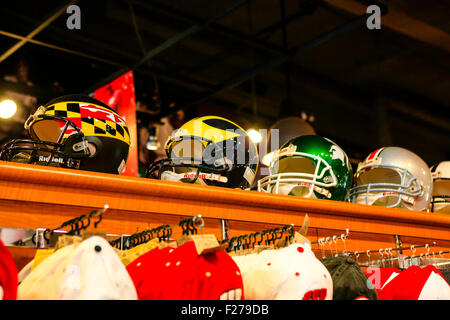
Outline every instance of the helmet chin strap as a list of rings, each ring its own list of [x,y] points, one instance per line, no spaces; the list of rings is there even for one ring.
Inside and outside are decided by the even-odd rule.
[[[450,214],[450,203],[446,202],[448,203],[443,202],[445,203],[435,203],[434,206],[434,212],[445,213]],[[436,200],[445,199],[443,198],[436,198]]]
[[[178,182],[184,179],[186,179],[184,173],[178,174],[174,172],[170,171],[165,171],[161,173],[161,180],[167,181],[171,181]],[[189,172],[194,174],[194,178],[195,176],[195,172]],[[197,184],[197,181],[201,180],[199,177],[196,182]],[[199,184],[203,184],[205,183],[201,183]]]
[[[298,183],[280,183],[278,187],[278,194],[286,195],[290,195],[303,197],[307,197],[310,192],[310,184],[305,183],[305,184],[301,186],[300,187]],[[311,195],[307,198],[317,198],[314,192],[311,192]],[[274,186],[273,184],[271,192],[275,192],[275,184]]]

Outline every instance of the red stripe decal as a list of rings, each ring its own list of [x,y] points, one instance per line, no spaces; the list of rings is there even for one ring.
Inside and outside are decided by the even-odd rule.
[[[87,117],[95,118],[103,120],[107,120],[120,124],[125,124],[125,122],[119,117],[114,113],[105,109],[100,108],[94,105],[80,105],[80,113],[82,118],[89,118]]]
[[[368,156],[367,160],[372,160],[376,158],[383,148],[379,148],[381,149],[378,149],[373,152]]]

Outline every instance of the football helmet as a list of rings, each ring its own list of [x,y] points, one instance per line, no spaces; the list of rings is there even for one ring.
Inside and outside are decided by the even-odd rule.
[[[250,188],[253,184],[258,167],[258,157],[257,148],[245,131],[241,127],[229,120],[218,116],[203,116],[191,120],[187,122],[169,136],[165,144],[166,158],[154,162],[148,167],[146,177],[151,178],[188,183],[246,189]]]
[[[271,193],[332,200],[345,201],[348,194],[349,189],[352,185],[353,173],[349,160],[345,152],[334,142],[324,137],[316,135],[303,135],[290,140],[279,149],[274,152],[270,159],[269,166],[269,175],[259,180],[257,185],[258,191]]]
[[[357,203],[390,207],[394,207],[420,211],[428,210],[431,200],[433,187],[431,174],[428,165],[416,154],[406,149],[399,147],[385,147],[376,150],[367,156],[364,161],[359,163],[355,177],[355,186],[350,190],[349,201]]]
[[[55,99],[37,109],[35,113],[29,116],[24,125],[30,139],[15,139],[8,142],[0,149],[0,156],[2,160],[84,170],[108,173],[120,174],[124,168],[128,157],[130,145],[130,136],[125,120],[104,103],[85,95],[67,95]]]
[[[431,211],[433,212],[450,213],[450,161],[444,161],[436,165],[435,165],[430,168],[433,181],[433,194],[431,204]]]

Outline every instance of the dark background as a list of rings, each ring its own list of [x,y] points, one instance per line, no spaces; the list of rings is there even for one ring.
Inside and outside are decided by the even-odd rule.
[[[386,0],[377,3],[386,5],[387,12],[381,19],[382,30],[369,30],[364,22],[347,29],[342,28],[364,13],[368,5],[376,2],[349,0],[252,0],[239,2],[228,0],[161,0],[155,1],[97,0],[76,2],[81,10],[81,30],[68,30],[65,23],[69,15],[65,12],[16,50],[10,50],[19,40],[16,36],[27,36],[67,2],[55,1],[2,1],[0,12],[0,98],[12,92],[27,95],[14,119],[0,121],[0,143],[23,134],[23,122],[36,106],[62,94],[87,93],[111,79],[111,75],[124,68],[133,68],[147,53],[153,56],[134,69],[139,127],[147,127],[180,109],[185,110],[184,121],[197,115],[212,114],[227,117],[247,128],[267,128],[282,116],[307,113],[317,133],[333,140],[345,150],[354,164],[378,147],[392,145],[404,147],[418,154],[430,165],[450,158],[450,2],[443,0]],[[166,41],[173,42],[156,55],[153,50]],[[218,18],[213,18],[226,8],[232,8]],[[256,67],[261,67],[257,72],[245,74]],[[333,30],[338,32],[318,38]],[[271,60],[283,63],[268,64]]]

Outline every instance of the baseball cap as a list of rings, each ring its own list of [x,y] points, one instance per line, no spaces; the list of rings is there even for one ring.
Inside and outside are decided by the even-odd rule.
[[[368,285],[368,277],[361,269],[354,259],[348,256],[337,256],[333,257],[328,257],[320,260],[330,273],[333,281],[333,300],[353,300],[365,297],[370,300],[377,300],[377,293],[375,289],[370,289]]]
[[[371,266],[373,267],[368,267],[365,272],[366,275],[371,282],[373,286],[377,292],[378,296],[384,286],[388,283],[394,278],[402,272],[398,269],[393,267],[389,267],[383,268],[375,266]]]
[[[18,274],[18,280],[19,284],[24,281],[25,278],[31,273],[34,262],[34,259],[29,262],[22,268]]]
[[[0,300],[16,300],[17,296],[18,279],[17,272],[17,268],[14,260],[11,254],[7,248],[0,239]]]
[[[230,255],[235,263],[239,266],[239,269],[242,276],[244,278],[248,272],[252,271],[254,267],[254,265],[258,265],[259,261],[262,256],[260,253],[248,253],[250,254],[238,255]]]
[[[249,300],[332,300],[333,286],[331,276],[328,271],[323,265],[315,256],[308,245],[299,244],[295,243],[287,247],[275,250],[266,250],[247,259],[236,258],[239,268],[247,271],[243,276],[245,297]],[[250,267],[244,265],[249,263]]]
[[[177,247],[156,248],[142,255],[126,266],[134,284],[140,300],[212,300],[227,299],[238,300],[243,299],[243,283],[239,268],[229,255],[222,251],[199,255],[193,241],[189,241]]]
[[[18,299],[25,300],[115,300],[119,299],[128,300],[136,300],[137,296],[133,283],[121,261],[113,249],[103,237],[93,236],[78,243],[72,244],[55,251],[52,255],[43,260],[21,283],[18,288]]]
[[[424,267],[416,266],[412,266],[403,271],[383,287],[379,296],[380,300],[450,300],[450,286],[444,278],[440,271],[433,265],[429,265]]]

